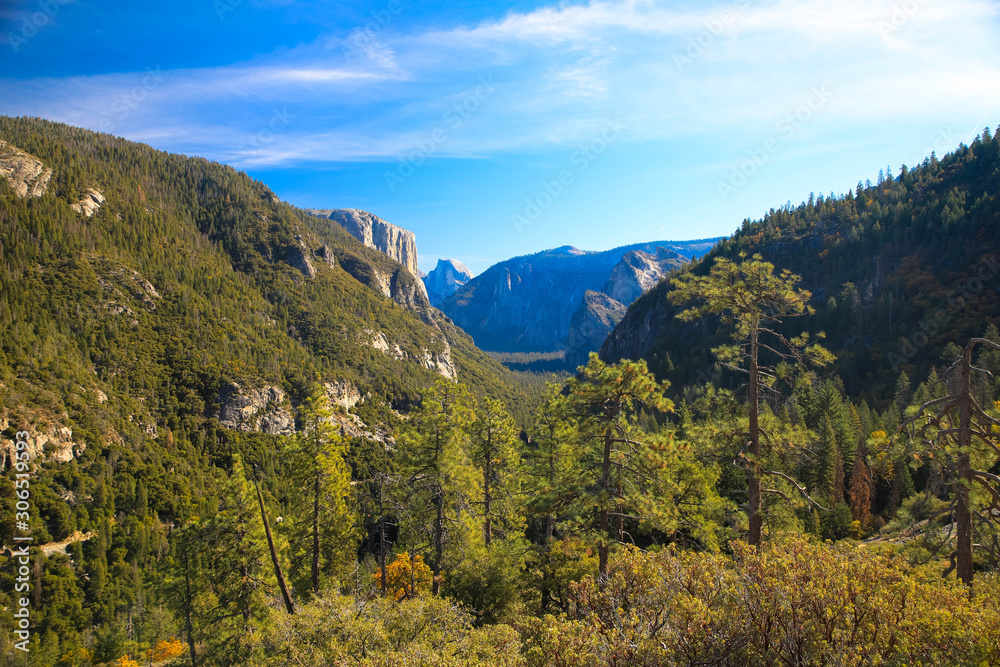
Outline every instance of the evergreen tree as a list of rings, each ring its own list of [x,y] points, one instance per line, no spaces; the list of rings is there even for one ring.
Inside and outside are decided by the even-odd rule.
[[[470,517],[472,503],[481,496],[479,477],[469,459],[469,429],[474,417],[473,405],[467,389],[462,385],[440,379],[434,386],[426,391],[417,410],[410,414],[408,426],[400,436],[398,454],[401,473],[406,481],[405,489],[408,512],[408,529],[415,544],[429,552],[429,560],[434,579],[432,590],[435,595],[439,594],[446,547],[460,531],[463,521]]]
[[[333,422],[328,400],[321,388],[316,388],[301,407],[302,427],[296,436],[291,458],[292,479],[301,491],[296,494],[293,534],[297,553],[308,557],[309,567],[309,587],[314,595],[320,592],[324,578],[333,579],[354,556],[353,514],[349,506],[350,492],[350,472],[345,459],[348,447],[347,439],[338,432]]]
[[[474,503],[481,508],[483,540],[488,548],[497,532],[503,539],[523,531],[523,520],[521,486],[521,459],[518,447],[516,428],[513,421],[501,403],[493,399],[485,398],[479,404],[476,418],[471,427],[470,461],[481,473],[481,499]]]
[[[734,326],[733,337],[737,344],[719,347],[712,350],[724,365],[747,374],[749,413],[746,454],[749,499],[747,509],[749,520],[749,543],[760,545],[762,521],[760,513],[762,496],[761,435],[760,424],[761,393],[790,371],[785,360],[801,363],[809,360],[819,366],[832,361],[832,355],[818,344],[810,344],[808,333],[789,340],[772,327],[781,324],[784,318],[815,312],[807,302],[812,294],[795,286],[800,278],[785,269],[780,276],[773,275],[774,265],[763,261],[759,254],[738,264],[721,257],[716,258],[707,277],[688,273],[673,279],[674,291],[670,293],[670,300],[678,305],[693,300],[702,302],[678,314],[679,319],[690,321],[712,314],[722,316],[725,323]],[[762,366],[760,355],[763,348],[783,362],[776,367]],[[762,335],[776,339],[772,346],[762,340]]]
[[[676,453],[672,442],[652,434],[643,434],[636,427],[638,409],[643,408],[672,412],[672,402],[664,397],[668,383],[658,384],[643,362],[624,361],[614,365],[605,364],[592,352],[588,364],[579,368],[577,376],[568,380],[561,408],[565,417],[571,420],[583,474],[577,482],[577,495],[584,507],[582,520],[595,535],[598,548],[600,580],[607,578],[610,544],[622,542],[625,519],[651,519],[658,513],[659,522],[666,523],[671,519],[671,489],[666,486],[664,473]]]

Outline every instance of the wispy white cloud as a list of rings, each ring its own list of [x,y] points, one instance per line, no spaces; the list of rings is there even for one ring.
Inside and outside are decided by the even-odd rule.
[[[436,156],[481,156],[492,152],[565,146],[587,139],[607,118],[620,117],[629,123],[625,142],[713,132],[765,135],[804,103],[813,87],[824,86],[832,93],[813,123],[830,127],[894,119],[978,117],[1000,87],[999,5],[991,0],[874,0],[870,1],[794,0],[675,5],[644,0],[596,0],[587,4],[553,6],[473,25],[408,34],[385,31],[353,51],[344,51],[344,37],[328,36],[307,45],[231,66],[161,72],[156,86],[141,90],[146,72],[26,81],[0,80],[5,93],[0,112],[46,116],[97,129],[110,118],[115,132],[246,165],[280,164],[305,160],[328,161],[384,159],[404,155],[437,131]],[[284,107],[295,118],[264,142],[252,140],[267,130],[273,112]],[[481,99],[474,94],[482,76],[492,76],[492,91]]]

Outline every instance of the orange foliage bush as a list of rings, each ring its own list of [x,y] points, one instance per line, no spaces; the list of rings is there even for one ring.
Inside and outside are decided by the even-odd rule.
[[[397,601],[414,597],[419,593],[429,591],[432,580],[432,570],[424,563],[423,556],[417,555],[411,558],[407,551],[396,555],[395,560],[386,567],[386,592]],[[376,582],[381,588],[381,572],[377,572],[374,576]]]

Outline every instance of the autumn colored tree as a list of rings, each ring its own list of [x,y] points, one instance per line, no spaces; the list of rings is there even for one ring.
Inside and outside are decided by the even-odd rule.
[[[382,571],[376,572],[374,576],[379,588],[383,590],[396,601],[413,598],[421,592],[425,592],[431,588],[433,574],[421,555],[412,555],[408,552],[396,554],[394,561],[387,566],[384,577]]]
[[[816,365],[824,365],[832,360],[832,355],[820,345],[810,342],[808,333],[788,339],[777,328],[786,318],[814,312],[808,301],[812,294],[795,286],[801,278],[787,270],[776,276],[772,264],[755,255],[748,259],[741,254],[742,262],[736,263],[722,257],[716,258],[708,275],[683,274],[671,280],[674,289],[669,296],[673,303],[682,304],[693,300],[701,303],[678,313],[677,318],[690,321],[712,315],[721,316],[724,323],[732,326],[735,344],[717,347],[713,351],[721,363],[730,369],[747,374],[749,419],[746,444],[742,449],[748,480],[749,543],[760,545],[762,524],[761,509],[763,469],[761,465],[762,434],[760,424],[761,397],[763,392],[771,390],[779,379],[788,379],[794,365],[810,362]],[[774,365],[761,364],[761,351],[771,354]]]

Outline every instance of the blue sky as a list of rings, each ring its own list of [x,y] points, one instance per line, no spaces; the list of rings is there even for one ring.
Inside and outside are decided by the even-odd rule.
[[[917,163],[932,151],[944,153],[1000,120],[1000,4],[995,0],[738,0],[726,2],[667,2],[612,0],[583,2],[419,3],[402,0],[332,3],[273,0],[208,0],[149,3],[72,0],[16,0],[0,5],[0,114],[41,116],[228,163],[268,183],[282,199],[303,207],[364,208],[416,233],[422,268],[429,271],[440,256],[460,259],[477,274],[496,261],[566,244],[597,250],[640,241],[720,236],[788,201],[798,203],[813,193],[843,192],[885,168]]]

